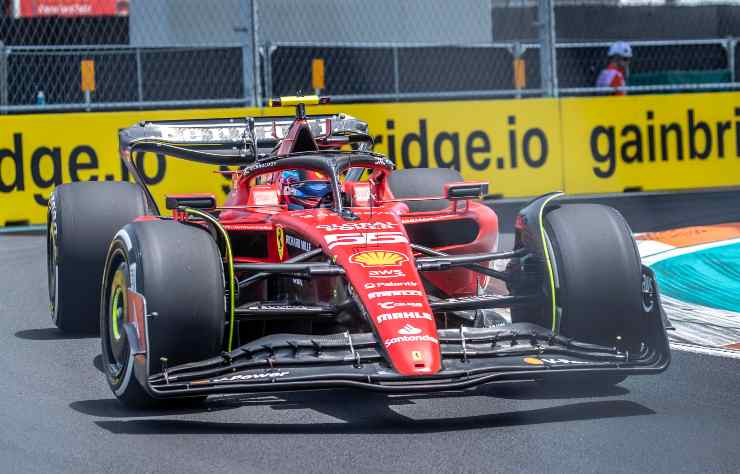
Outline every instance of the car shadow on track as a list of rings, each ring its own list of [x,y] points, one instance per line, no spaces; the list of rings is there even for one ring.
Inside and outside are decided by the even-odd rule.
[[[617,386],[609,387],[564,387],[542,386],[534,382],[490,384],[462,391],[418,394],[389,395],[377,393],[337,389],[332,389],[288,393],[231,395],[212,397],[206,403],[192,404],[173,402],[166,403],[164,408],[136,410],[125,407],[111,395],[112,398],[77,401],[70,404],[71,408],[86,415],[111,418],[129,418],[133,417],[204,413],[260,406],[267,406],[276,411],[299,409],[312,409],[334,417],[349,420],[358,418],[354,414],[359,407],[370,404],[384,412],[396,414],[389,406],[413,405],[417,400],[463,398],[475,396],[484,396],[496,399],[531,400],[590,398],[620,396],[630,393],[625,388]],[[93,360],[93,366],[103,374],[102,357],[99,353]],[[378,411],[369,410],[376,416]],[[343,413],[346,407],[347,413]]]
[[[394,412],[386,406],[373,404],[360,408],[354,403],[345,405],[343,416],[344,422],[328,423],[282,423],[278,424],[256,423],[231,423],[170,419],[99,420],[94,423],[102,428],[115,434],[264,434],[351,434],[368,433],[391,434],[443,432],[567,422],[574,421],[649,415],[656,412],[635,402],[619,400],[606,400],[576,403],[552,407],[498,413],[485,415],[416,420]],[[302,406],[302,408],[314,408],[311,406]]]
[[[519,400],[593,398],[616,396],[622,396],[628,394],[630,390],[618,385],[613,386],[605,385],[588,385],[588,379],[581,383],[558,386],[556,385],[543,385],[534,381],[530,382],[523,382],[519,384],[501,384],[497,386],[493,386],[489,395],[496,398],[512,399]]]
[[[126,409],[115,399],[91,400],[75,402],[70,405],[76,411],[98,417],[129,419],[94,421],[99,426],[115,434],[190,434],[243,433],[269,434],[286,433],[317,434],[393,433],[425,433],[527,425],[583,420],[647,415],[654,414],[653,410],[634,402],[622,400],[590,400],[551,407],[495,413],[485,415],[428,419],[415,419],[396,412],[392,407],[413,404],[420,400],[439,398],[464,398],[471,395],[513,399],[566,398],[566,390],[559,390],[554,393],[533,387],[504,389],[485,387],[465,392],[412,395],[391,395],[343,390],[328,390],[270,395],[217,397],[198,407],[173,407],[163,411],[134,411]],[[292,410],[313,410],[343,421],[334,423],[288,423],[280,424],[258,423],[216,422],[165,418],[172,415],[193,414],[250,407],[267,407],[277,411]],[[569,398],[582,397],[605,397],[628,393],[625,389],[617,387],[609,390],[584,394],[582,389],[575,393],[571,392]]]
[[[82,333],[78,334],[63,332],[57,328],[39,328],[17,331],[14,335],[18,338],[26,340],[44,341],[59,340],[90,339],[99,337],[97,336],[99,335]]]

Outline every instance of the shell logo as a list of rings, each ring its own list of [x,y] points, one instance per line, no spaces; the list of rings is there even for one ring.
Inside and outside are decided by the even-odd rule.
[[[359,264],[364,267],[393,266],[399,266],[404,262],[408,261],[408,259],[404,254],[393,251],[364,251],[351,255],[349,261],[353,263]]]

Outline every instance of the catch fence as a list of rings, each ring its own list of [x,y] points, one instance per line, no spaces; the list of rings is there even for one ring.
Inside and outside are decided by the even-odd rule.
[[[605,64],[612,39],[574,40],[555,26],[569,14],[553,0],[522,1],[464,0],[455,3],[442,0],[375,1],[373,8],[358,0],[315,0],[297,3],[284,0],[224,0],[217,2],[150,0],[143,2],[124,2],[130,9],[112,18],[20,18],[6,7],[0,22],[0,77],[0,113],[91,110],[265,105],[271,96],[319,91],[339,102],[358,102],[509,98],[610,94],[613,90],[594,87],[596,77]],[[740,89],[740,60],[737,36],[681,38],[678,31],[675,38],[630,40],[634,52],[626,92],[630,94]],[[608,9],[609,1],[584,2],[589,8]],[[740,7],[726,7],[737,17],[740,26]]]

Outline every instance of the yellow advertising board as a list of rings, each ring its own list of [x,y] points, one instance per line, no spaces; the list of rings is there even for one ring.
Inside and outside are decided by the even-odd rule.
[[[511,101],[479,101],[332,106],[327,110],[345,112],[368,122],[370,131],[375,141],[374,150],[387,155],[399,168],[420,167],[453,167],[460,170],[466,180],[489,181],[491,193],[507,196],[529,196],[538,194],[543,189],[560,189],[563,183],[558,104],[554,99]],[[312,108],[316,112],[328,108]]]
[[[401,168],[418,166],[457,167],[466,179],[490,181],[490,192],[508,197],[531,196],[555,190],[577,193],[619,192],[636,187],[648,190],[740,185],[740,92],[649,96],[408,103],[333,105],[309,108],[315,113],[345,112],[368,122],[376,143],[375,150],[388,155]],[[0,226],[16,222],[43,223],[46,218],[46,202],[55,185],[78,180],[120,180],[124,174],[118,155],[117,130],[143,120],[233,117],[292,114],[292,109],[222,109],[0,116]],[[210,192],[223,199],[230,183],[211,166],[149,154],[137,158],[155,198],[162,204],[165,193]]]
[[[56,185],[73,181],[92,180],[121,180],[125,172],[118,155],[118,129],[130,126],[143,119],[154,120],[198,118],[205,116],[217,118],[260,113],[257,109],[212,109],[205,111],[190,110],[60,114],[0,116],[0,226],[15,222],[42,223],[46,221],[46,205],[51,192]],[[163,210],[164,195],[191,191],[210,192],[221,198],[225,197],[230,181],[213,171],[218,168],[148,153],[136,158],[138,163],[143,165],[144,176],[153,194]]]
[[[740,185],[740,92],[726,93],[676,94],[623,97],[574,98],[561,100],[561,122],[564,163],[565,189],[568,193],[591,193],[620,192],[628,188],[639,188],[643,190],[666,190]]]

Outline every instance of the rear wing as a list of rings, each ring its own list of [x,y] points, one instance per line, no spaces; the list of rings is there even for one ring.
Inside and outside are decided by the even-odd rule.
[[[129,163],[133,152],[152,152],[203,163],[217,165],[245,165],[253,162],[262,154],[270,153],[287,135],[296,117],[279,116],[273,117],[162,121],[143,121],[133,126],[119,131],[119,146],[122,160]],[[373,142],[368,133],[367,123],[345,114],[334,115],[319,115],[304,119],[307,123],[313,136],[318,139],[329,140],[333,143],[362,143],[368,148]]]

